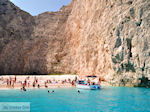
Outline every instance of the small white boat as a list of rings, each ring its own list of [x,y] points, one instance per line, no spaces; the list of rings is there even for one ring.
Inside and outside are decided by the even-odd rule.
[[[78,82],[77,80],[76,87],[79,89],[84,89],[95,90],[100,89],[100,85],[96,84],[92,84],[92,85],[88,83],[85,81],[79,80]]]

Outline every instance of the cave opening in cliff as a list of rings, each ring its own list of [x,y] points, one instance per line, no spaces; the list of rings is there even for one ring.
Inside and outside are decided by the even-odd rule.
[[[39,1],[35,0],[9,0],[21,9],[29,13],[34,16],[35,16],[42,13],[47,12],[54,12],[59,11],[61,7],[68,5],[72,0],[37,0]]]

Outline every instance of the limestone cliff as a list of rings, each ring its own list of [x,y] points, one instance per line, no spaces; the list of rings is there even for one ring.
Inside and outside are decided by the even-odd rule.
[[[150,0],[115,0],[117,1],[111,0],[98,0],[92,1],[88,0],[76,0],[72,11],[72,15],[69,16],[67,27],[69,31],[68,35],[72,35],[66,40],[70,40],[71,54],[73,58],[73,68],[80,74],[97,74],[104,77],[108,80],[114,85],[124,85],[128,86],[133,85],[144,85],[143,83],[149,86],[150,70],[150,57],[149,53],[150,49],[149,47],[150,37]]]
[[[103,77],[113,85],[128,86],[150,86],[150,48],[149,44],[150,40],[150,0],[73,0],[72,3],[64,7],[59,12],[47,12],[34,17],[21,10],[8,1],[6,0],[1,0],[0,5],[0,43],[1,41],[0,50],[0,74],[31,74],[66,73],[75,73],[81,75],[85,75],[94,74]]]
[[[22,57],[23,55],[20,46],[16,46],[18,45],[22,45],[22,41],[27,40],[25,39],[30,39],[33,31],[34,19],[32,16],[25,12],[21,10],[13,4],[7,0],[0,0],[0,73],[3,74],[9,74],[18,73],[22,72],[23,66],[24,68],[24,63]]]

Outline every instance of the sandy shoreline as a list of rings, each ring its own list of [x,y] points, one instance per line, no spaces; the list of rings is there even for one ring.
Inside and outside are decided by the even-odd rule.
[[[58,88],[63,88],[74,87],[75,77],[76,79],[77,75],[25,75],[21,76],[9,75],[3,75],[5,76],[0,76],[0,90],[18,89],[21,89],[24,85],[26,89],[40,89],[40,88],[42,89],[47,88],[45,89]]]
[[[25,75],[21,76],[9,75],[0,76],[0,90],[7,90],[16,89],[20,89],[24,86],[27,89],[45,89],[62,88],[68,88],[75,87],[76,78],[81,79],[83,79],[83,77],[80,77],[76,75],[74,75],[68,74],[70,75]],[[111,86],[106,82],[101,82],[101,86]],[[96,80],[98,80],[98,78],[93,79]]]

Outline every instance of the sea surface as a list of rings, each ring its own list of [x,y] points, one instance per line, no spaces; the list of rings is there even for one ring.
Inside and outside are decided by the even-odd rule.
[[[54,90],[54,93],[48,93],[48,89],[44,89],[28,90],[24,92],[20,90],[0,90],[0,102],[30,102],[30,111],[33,112],[150,112],[150,89],[146,88],[138,88],[118,87],[104,87],[100,90],[80,90],[81,93],[78,93],[76,88],[64,88],[66,89],[59,88],[55,89],[49,89],[50,92]]]

